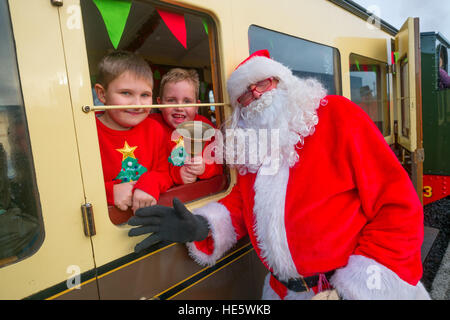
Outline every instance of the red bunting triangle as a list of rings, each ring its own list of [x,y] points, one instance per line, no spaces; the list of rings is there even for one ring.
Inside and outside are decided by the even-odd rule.
[[[156,9],[157,11],[169,29],[179,42],[187,49],[186,30],[185,20],[184,15],[165,11]]]

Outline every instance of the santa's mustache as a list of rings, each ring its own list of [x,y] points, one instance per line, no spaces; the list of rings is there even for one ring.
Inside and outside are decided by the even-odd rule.
[[[235,108],[225,127],[222,131],[217,130],[214,143],[207,146],[203,153],[203,159],[208,163],[224,163],[237,169],[240,174],[251,173],[265,174],[269,175],[277,173],[279,167],[284,163],[291,167],[300,160],[297,151],[304,143],[304,138],[314,132],[314,128],[317,123],[317,117],[314,106],[315,102],[311,104],[310,109],[305,109],[289,97],[286,90],[277,88],[263,94],[259,99],[254,101],[244,108],[240,107]]]
[[[241,117],[244,121],[250,121],[258,117],[261,117],[263,111],[267,108],[271,106],[273,102],[273,98],[275,91],[276,90],[272,90],[263,94],[259,99],[252,102],[246,107],[240,109]]]
[[[287,96],[283,90],[275,89],[263,94],[259,99],[254,101],[244,108],[235,109],[232,117],[230,126],[226,131],[225,157],[227,164],[237,168],[242,175],[248,172],[254,173],[273,174],[277,172],[282,160],[288,158],[294,151],[289,136],[289,114],[284,110],[287,100]]]

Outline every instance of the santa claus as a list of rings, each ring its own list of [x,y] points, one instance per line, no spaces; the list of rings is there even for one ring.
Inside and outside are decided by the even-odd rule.
[[[419,281],[422,275],[420,251],[423,235],[423,213],[421,204],[409,178],[371,119],[355,104],[341,96],[327,96],[323,87],[317,80],[296,78],[286,66],[271,59],[267,50],[261,50],[252,55],[237,67],[227,82],[228,93],[234,110],[227,127],[226,160],[239,171],[236,184],[228,196],[190,212],[176,199],[173,208],[157,206],[140,209],[128,224],[140,227],[130,230],[129,236],[154,233],[135,247],[137,251],[163,240],[186,242],[191,255],[199,264],[212,265],[241,238],[248,235],[259,257],[269,271],[263,288],[263,299],[309,299],[320,296],[348,299],[429,299],[429,295]],[[244,130],[254,130],[256,139],[238,139]],[[277,133],[270,139],[261,139],[261,129]],[[255,142],[258,155],[247,154]]]

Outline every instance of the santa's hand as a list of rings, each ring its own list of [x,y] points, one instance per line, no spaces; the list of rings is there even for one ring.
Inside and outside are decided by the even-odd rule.
[[[139,209],[135,212],[135,216],[129,219],[128,224],[132,226],[140,226],[130,230],[128,236],[138,236],[143,234],[152,233],[151,235],[139,243],[135,247],[135,252],[139,252],[144,249],[149,247],[158,242],[163,241],[170,241],[183,243],[204,240],[208,235],[209,229],[207,220],[201,216],[192,214],[183,204],[180,200],[174,197],[173,204],[173,208],[157,205],[151,207],[147,207]]]

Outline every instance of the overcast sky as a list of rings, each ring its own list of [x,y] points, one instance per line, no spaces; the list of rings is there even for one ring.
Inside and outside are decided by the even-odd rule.
[[[450,40],[450,0],[353,0],[353,1],[372,12],[391,25],[399,29],[408,17],[420,17],[420,32],[436,31],[441,33],[446,39]],[[380,15],[376,14],[377,9]]]

